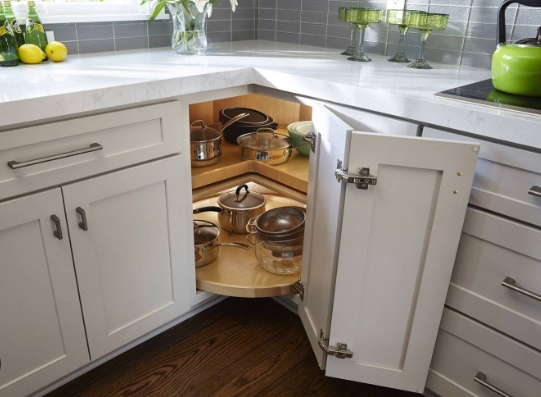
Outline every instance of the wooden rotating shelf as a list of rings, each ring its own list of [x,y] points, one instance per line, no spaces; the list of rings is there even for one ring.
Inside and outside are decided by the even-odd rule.
[[[239,153],[239,147],[223,140],[222,147],[222,157],[219,163],[212,166],[199,168],[192,168],[192,188],[196,189],[245,174],[255,173],[287,186],[303,193],[307,193],[309,166],[309,158],[302,155],[295,150],[294,151],[289,161],[281,165],[275,166],[271,166],[258,161],[241,161]],[[288,135],[287,129],[278,129],[277,132]],[[221,125],[214,125],[213,128],[219,128]]]
[[[255,255],[254,247],[247,251],[232,247],[220,247],[219,256],[214,262],[204,267],[196,268],[196,285],[197,289],[217,294],[228,296],[251,298],[268,297],[286,295],[296,293],[292,285],[300,278],[300,272],[290,275],[279,275],[268,272],[259,265]],[[278,207],[291,205],[304,206],[299,202],[279,196],[265,195],[267,199],[266,210]],[[229,234],[221,229],[219,238],[219,242],[238,242],[247,243],[245,235],[237,235]],[[194,219],[205,220],[219,225],[217,213],[202,213],[194,215]],[[211,205],[216,205],[216,197],[194,203],[195,208]]]

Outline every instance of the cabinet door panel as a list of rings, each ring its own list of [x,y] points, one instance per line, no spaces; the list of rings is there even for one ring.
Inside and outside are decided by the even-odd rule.
[[[191,224],[189,220],[190,196],[189,189],[183,188],[182,157],[176,156],[69,185],[63,187],[84,316],[92,359],[97,358],[160,326],[189,310],[189,266],[194,266]],[[85,213],[88,231],[81,229],[82,216],[78,208],[82,208]]]
[[[0,358],[2,362],[0,373],[0,396],[24,396],[73,371],[89,361],[88,353],[66,225],[60,188],[0,204]],[[64,233],[63,240],[57,239],[53,234],[55,227],[50,215],[57,215]]]
[[[348,164],[351,173],[367,166],[378,179],[378,184],[362,191],[352,184],[346,187],[330,337],[330,345],[345,343],[354,354],[352,359],[339,359],[330,356],[327,363],[327,375],[401,389],[423,392],[462,227],[479,148],[477,144],[380,135],[354,132],[351,141]]]

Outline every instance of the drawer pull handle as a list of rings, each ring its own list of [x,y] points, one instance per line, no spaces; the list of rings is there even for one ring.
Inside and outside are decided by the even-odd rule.
[[[533,195],[537,197],[541,197],[541,187],[537,186],[533,186],[528,192],[528,194]]]
[[[78,207],[77,206],[76,211],[81,217],[81,222],[78,224],[79,228],[83,230],[84,231],[88,231],[88,225],[87,220],[86,213],[84,209],[80,207]]]
[[[52,161],[70,157],[87,153],[98,151],[103,149],[103,146],[97,143],[93,143],[87,148],[80,149],[50,156],[22,162],[13,161],[7,162],[8,166],[12,169],[17,169],[30,166]]]
[[[487,379],[485,374],[481,372],[478,372],[476,376],[474,377],[474,381],[480,384],[486,388],[492,391],[498,395],[502,397],[514,397],[495,386],[487,382]]]
[[[541,302],[541,295],[539,295],[535,293],[522,288],[518,287],[514,279],[510,277],[506,277],[504,281],[501,284],[501,285],[514,291],[529,297],[533,299]]]
[[[59,240],[63,240],[63,235],[62,231],[61,224],[59,217],[55,215],[51,215],[51,220],[54,222],[56,230],[54,231],[53,232],[54,236],[58,238]]]

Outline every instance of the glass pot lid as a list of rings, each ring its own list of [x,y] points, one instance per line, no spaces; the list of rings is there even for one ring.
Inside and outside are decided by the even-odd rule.
[[[234,191],[230,191],[223,194],[219,199],[219,204],[223,207],[230,209],[254,209],[262,207],[266,204],[266,199],[263,195],[259,193],[254,191],[250,191],[247,185],[241,185]],[[241,191],[244,189],[244,192]]]
[[[206,126],[202,120],[197,120],[192,123],[190,129],[190,142],[198,142],[200,143],[218,140],[222,139],[221,138],[221,133],[217,130],[213,128]]]
[[[206,221],[202,220],[194,220],[193,224],[194,232],[194,242],[195,246],[203,245],[213,241],[217,239],[219,235],[219,229],[217,225],[211,222]]]
[[[251,149],[268,151],[269,150],[287,149],[292,147],[292,141],[289,136],[277,133],[270,128],[259,128],[256,132],[242,135],[237,139],[237,143],[242,146]]]

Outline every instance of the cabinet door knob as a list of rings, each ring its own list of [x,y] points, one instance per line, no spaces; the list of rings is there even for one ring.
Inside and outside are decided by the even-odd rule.
[[[81,222],[78,224],[79,228],[85,231],[88,231],[88,224],[85,210],[82,208],[77,206],[76,211],[81,217]]]
[[[55,229],[53,232],[54,236],[58,238],[59,240],[63,240],[63,236],[61,224],[59,217],[55,215],[51,215],[51,220],[54,222],[56,231]]]
[[[496,394],[502,397],[514,397],[495,386],[489,383],[485,374],[481,372],[478,372],[476,376],[474,377],[474,381],[480,384],[486,388],[490,390]]]

